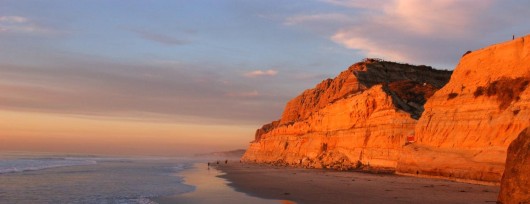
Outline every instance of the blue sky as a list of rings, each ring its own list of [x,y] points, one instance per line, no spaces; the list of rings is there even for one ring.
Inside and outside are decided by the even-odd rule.
[[[245,142],[251,140],[252,130],[265,123],[279,118],[287,101],[326,78],[335,76],[350,65],[367,57],[375,57],[414,64],[424,64],[445,69],[453,69],[464,52],[512,39],[512,35],[521,36],[530,33],[530,2],[523,0],[432,0],[309,0],[305,1],[211,0],[176,1],[152,0],[0,0],[0,93],[0,110],[72,115],[84,117],[103,117],[166,122],[178,124],[220,124],[251,127],[248,136],[240,139]]]
[[[0,53],[4,71],[17,72],[2,82],[7,83],[17,77],[17,83],[24,81],[27,86],[46,88],[74,86],[84,97],[95,98],[104,96],[86,89],[100,87],[97,81],[86,78],[93,76],[85,72],[98,72],[103,77],[114,71],[123,72],[130,70],[145,75],[150,73],[181,76],[177,80],[196,80],[187,82],[169,82],[166,86],[174,86],[176,91],[167,90],[159,95],[173,95],[187,101],[188,106],[201,105],[200,99],[215,100],[218,96],[228,104],[245,100],[247,116],[236,120],[266,121],[278,117],[284,104],[290,97],[324,79],[332,76],[364,57],[355,51],[329,41],[326,37],[302,28],[286,25],[281,21],[292,14],[306,11],[317,12],[332,9],[333,5],[325,6],[320,2],[299,2],[222,1],[6,1],[0,11],[4,17],[2,24],[5,31],[0,34],[0,44],[3,48]],[[69,99],[63,103],[80,104],[72,110],[60,110],[42,103],[29,105],[3,104],[7,108],[18,108],[42,111],[91,114],[93,108],[106,113],[106,107],[87,107]],[[145,87],[126,76],[118,76],[107,80],[121,80],[134,91],[136,86]],[[265,75],[249,77],[249,72],[273,70],[274,76]],[[137,110],[138,106],[148,106],[145,101],[140,104],[132,104],[131,111],[150,113],[154,110]],[[145,83],[156,88],[163,86],[163,82],[146,79]],[[117,87],[113,82],[102,79],[99,83]],[[213,109],[226,108],[213,104],[205,104]],[[196,114],[177,110],[171,114]],[[230,107],[226,112],[239,111],[237,107]],[[114,93],[122,93],[127,90],[117,88]],[[138,92],[139,98],[147,93]],[[74,95],[66,98],[81,98]],[[154,113],[165,112],[157,109]],[[198,114],[203,118],[208,114]],[[186,90],[177,91],[184,86]],[[228,118],[221,115],[213,117]],[[196,82],[201,79],[208,82]],[[154,92],[146,88],[145,92]],[[196,94],[197,90],[205,94]],[[163,80],[172,81],[171,77]],[[179,99],[171,99],[168,103]],[[35,101],[43,100],[36,97]]]
[[[20,101],[1,104],[6,109],[25,109],[36,111],[90,114],[113,111],[127,115],[131,112],[165,114],[170,118],[186,115],[258,123],[277,118],[287,100],[324,79],[335,75],[365,57],[376,57],[415,64],[425,64],[452,70],[463,52],[509,39],[511,34],[522,35],[529,30],[527,2],[514,0],[510,1],[485,0],[478,3],[468,0],[438,0],[428,3],[416,0],[357,1],[350,0],[280,1],[115,1],[3,0],[0,9],[0,54],[3,76],[0,80],[4,85],[19,86],[22,82],[26,89],[48,89],[72,107],[61,110],[57,107],[58,100],[47,106],[45,102],[51,99],[34,97],[20,105]],[[83,102],[117,95],[125,95],[116,99],[116,104],[88,104]],[[69,93],[56,91],[57,87],[73,87]],[[206,111],[194,110],[196,106],[207,106]],[[122,104],[124,98],[139,102]]]

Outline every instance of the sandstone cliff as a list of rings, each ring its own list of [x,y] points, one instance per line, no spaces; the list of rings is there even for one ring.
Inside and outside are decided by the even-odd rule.
[[[530,128],[525,128],[519,135],[510,145],[508,149],[508,153],[506,163],[506,167],[501,184],[501,189],[498,200],[502,203],[507,204],[530,203]]]
[[[530,36],[521,38],[475,51],[464,55],[455,70],[448,84],[434,94],[425,105],[425,109],[415,128],[416,143],[406,146],[403,150],[398,163],[397,171],[403,173],[442,177],[466,180],[483,181],[497,184],[500,180],[504,169],[507,147],[523,129],[529,125],[530,119],[530,89],[527,89],[530,79]]]
[[[423,105],[434,92],[446,84],[452,72],[435,70],[425,66],[415,66],[370,59],[353,65],[333,79],[325,80],[312,89],[306,90],[299,96],[291,100],[287,105],[281,119],[265,125],[256,131],[256,137],[243,157],[242,161],[255,162],[276,163],[307,167],[345,169],[364,167],[388,168],[392,170],[396,167],[398,158],[406,136],[412,134],[418,118],[423,111]]]

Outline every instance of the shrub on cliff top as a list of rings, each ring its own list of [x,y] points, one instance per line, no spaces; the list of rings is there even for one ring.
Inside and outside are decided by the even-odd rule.
[[[481,86],[477,87],[477,88],[474,93],[474,96],[475,98],[480,96],[484,94],[484,87]]]
[[[527,77],[509,78],[504,77],[500,79],[492,82],[486,87],[478,86],[474,93],[475,98],[485,94],[489,97],[496,96],[499,103],[499,109],[503,110],[507,108],[513,101],[517,101],[520,99],[520,95],[527,87],[530,81]]]
[[[458,96],[458,93],[452,93],[448,94],[448,100],[455,98]]]

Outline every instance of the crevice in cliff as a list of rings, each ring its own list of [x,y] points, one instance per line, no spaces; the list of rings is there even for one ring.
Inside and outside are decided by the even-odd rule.
[[[417,82],[408,80],[394,82],[390,83],[386,83],[383,85],[383,89],[387,94],[391,96],[393,103],[397,108],[406,112],[410,114],[413,119],[419,119],[424,110],[423,106],[426,102],[438,89],[432,85],[427,83],[421,84]]]

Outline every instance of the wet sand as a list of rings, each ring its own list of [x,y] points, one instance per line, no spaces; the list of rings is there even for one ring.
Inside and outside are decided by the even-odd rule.
[[[266,199],[250,196],[244,193],[235,191],[234,189],[228,186],[227,180],[218,177],[225,174],[214,168],[209,168],[205,163],[196,163],[192,169],[189,169],[177,175],[182,177],[183,175],[184,183],[195,187],[194,191],[187,193],[170,196],[152,198],[150,199],[159,204],[218,204],[237,204],[241,203],[264,204],[290,204],[294,203],[287,200]]]
[[[359,172],[344,172],[316,169],[305,169],[254,164],[242,164],[238,162],[230,162],[226,164],[215,165],[216,168],[227,174],[219,176],[230,181],[229,185],[233,187],[238,191],[264,198],[282,200],[290,200],[300,203],[375,203],[379,204],[387,203],[496,203],[499,186],[488,186],[455,182],[446,180],[400,176],[391,174],[374,174]]]

